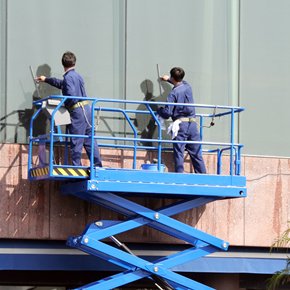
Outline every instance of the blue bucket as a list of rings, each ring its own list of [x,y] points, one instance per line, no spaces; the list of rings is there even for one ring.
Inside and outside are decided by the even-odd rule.
[[[152,164],[148,163],[150,164],[145,163],[147,164],[142,164],[141,167],[143,170],[158,171],[158,165],[154,163],[155,164]],[[162,164],[160,164],[160,171],[158,172],[164,172],[165,168],[166,167]]]

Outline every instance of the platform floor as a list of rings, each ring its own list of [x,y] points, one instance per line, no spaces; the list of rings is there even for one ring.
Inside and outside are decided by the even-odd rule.
[[[167,195],[168,197],[185,196],[191,196],[195,195],[202,196],[237,197],[246,197],[246,179],[244,176],[220,175],[196,174],[164,172],[158,171],[115,168],[94,168],[91,175],[89,167],[74,167],[54,166],[50,174],[49,167],[39,168],[35,168],[30,171],[30,179],[34,180],[47,179],[57,179],[66,181],[65,192],[74,194],[76,192],[90,192],[95,191],[100,192],[129,193],[147,195],[153,194],[158,195]]]

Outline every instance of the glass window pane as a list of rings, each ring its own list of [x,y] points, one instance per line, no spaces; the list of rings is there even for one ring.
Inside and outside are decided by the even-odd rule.
[[[289,61],[290,43],[289,29],[290,25],[289,11],[290,7],[290,2],[286,0],[278,1],[267,1],[259,0],[253,1],[247,0],[241,2],[241,62],[240,85],[241,105],[247,108],[241,119],[241,140],[245,145],[245,152],[251,154],[259,155],[290,156],[290,134],[284,132],[290,122],[289,105],[290,107],[290,65]]]
[[[130,99],[164,101],[172,87],[163,81],[161,89],[157,80],[157,63],[159,66],[161,74],[169,74],[170,69],[175,66],[183,67],[186,73],[185,78],[192,86],[196,103],[218,105],[231,105],[237,103],[232,94],[232,51],[233,47],[231,42],[232,32],[231,4],[227,1],[203,1],[183,0],[178,2],[171,0],[149,0],[145,1],[137,0],[127,0],[127,58],[126,97]],[[216,126],[205,130],[205,139],[209,140],[213,138],[222,142],[229,141],[229,127],[221,120],[216,119]],[[139,131],[143,132],[150,123],[150,117],[139,117]],[[211,120],[207,120],[205,125],[209,125]],[[170,138],[165,133],[164,137]],[[152,134],[156,136],[156,132]]]
[[[77,55],[77,70],[84,78],[88,95],[93,96],[111,98],[121,98],[124,90],[122,86],[124,76],[123,65],[123,47],[121,35],[123,27],[123,1],[101,1],[89,0],[84,3],[76,0],[50,1],[26,0],[28,1],[12,0],[7,2],[7,102],[5,119],[7,131],[6,142],[17,142],[21,143],[27,141],[29,121],[32,113],[32,99],[36,96],[34,84],[28,67],[33,66],[35,73],[49,75],[62,78],[63,69],[61,65],[61,57],[64,51],[71,50]],[[54,93],[59,95],[59,91],[43,83],[40,88],[41,98]]]

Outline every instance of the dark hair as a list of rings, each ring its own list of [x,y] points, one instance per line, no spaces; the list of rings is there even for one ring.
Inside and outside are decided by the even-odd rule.
[[[73,52],[68,51],[64,53],[62,57],[62,64],[65,68],[69,68],[75,66],[76,61],[76,57]]]
[[[170,70],[170,75],[174,80],[178,82],[182,81],[185,75],[185,73],[183,69],[179,67],[175,67]]]

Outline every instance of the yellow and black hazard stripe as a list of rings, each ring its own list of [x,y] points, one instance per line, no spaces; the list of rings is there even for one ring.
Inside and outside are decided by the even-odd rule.
[[[80,168],[71,168],[55,167],[52,172],[52,176],[56,176],[60,177],[61,176],[68,176],[73,177],[71,176],[80,177],[88,177],[89,175],[89,170]],[[49,167],[44,167],[42,168],[35,168],[31,170],[31,177],[37,178],[35,177],[41,177],[48,176],[49,174]]]
[[[31,170],[31,175],[32,177],[36,177],[45,176],[49,174],[49,167],[44,167],[42,168],[35,168]]]
[[[57,167],[53,169],[53,175],[56,176],[69,176],[84,177],[88,177],[89,175],[89,174],[88,170],[80,168],[69,168]]]

